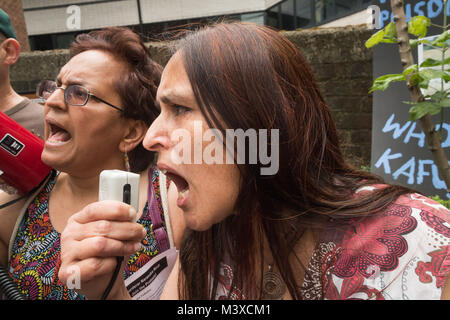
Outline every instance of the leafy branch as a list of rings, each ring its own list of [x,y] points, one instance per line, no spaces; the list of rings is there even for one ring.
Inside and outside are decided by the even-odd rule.
[[[442,130],[444,118],[444,110],[450,107],[450,90],[444,85],[450,81],[450,69],[445,68],[450,64],[450,58],[446,58],[446,52],[449,48],[448,43],[450,36],[447,23],[447,9],[448,1],[444,0],[444,21],[442,27],[442,33],[433,40],[424,39],[428,33],[428,29],[432,24],[429,18],[422,16],[413,17],[407,24],[403,0],[391,0],[391,5],[394,15],[394,22],[389,23],[385,28],[377,32],[365,42],[366,47],[371,48],[380,43],[398,44],[403,70],[401,74],[389,74],[376,78],[369,92],[384,91],[394,82],[406,82],[411,95],[411,101],[405,103],[412,105],[409,110],[411,121],[419,121],[426,136],[428,146],[433,155],[437,167],[446,184],[448,193],[450,189],[450,167],[442,145]],[[414,62],[411,48],[414,48],[421,44],[441,51],[441,59],[428,58],[419,65]],[[440,81],[440,87],[428,94],[423,95],[420,89],[429,89],[431,83]],[[441,114],[440,132],[436,132],[436,127],[431,120],[431,116]],[[417,38],[410,39],[409,34]]]
[[[420,119],[426,114],[435,115],[443,112],[443,108],[450,108],[450,90],[446,90],[444,83],[450,82],[450,75],[449,70],[445,70],[445,66],[450,64],[450,58],[445,58],[445,52],[448,48],[446,43],[450,36],[449,32],[445,31],[435,39],[431,41],[422,38],[426,36],[431,22],[429,18],[422,16],[418,16],[411,19],[408,24],[408,33],[418,37],[409,41],[412,48],[420,44],[424,44],[430,47],[440,49],[443,53],[442,61],[431,58],[426,59],[420,65],[414,64],[408,67],[400,74],[390,74],[381,76],[375,80],[369,92],[372,92],[377,90],[384,91],[394,82],[400,82],[407,81],[409,76],[409,85],[418,86],[422,89],[428,89],[432,80],[437,79],[441,79],[441,89],[430,95],[423,96],[426,101],[418,102],[404,102],[413,106],[409,109],[410,116],[409,120],[414,121]],[[398,42],[395,22],[391,22],[386,28],[379,31],[366,41],[366,47],[370,48],[380,43],[390,43],[397,44]],[[440,70],[434,69],[441,66]]]

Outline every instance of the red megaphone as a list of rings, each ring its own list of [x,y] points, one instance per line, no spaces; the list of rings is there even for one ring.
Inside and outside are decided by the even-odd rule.
[[[41,161],[41,156],[44,146],[44,142],[32,133],[0,111],[0,178],[10,185],[17,189],[22,195],[27,193],[40,184],[50,172],[52,169]]]

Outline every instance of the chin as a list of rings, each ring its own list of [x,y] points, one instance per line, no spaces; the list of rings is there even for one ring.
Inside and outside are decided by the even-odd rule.
[[[209,230],[212,226],[221,222],[225,220],[230,214],[220,214],[216,216],[211,216],[211,210],[203,211],[202,212],[198,210],[194,211],[196,213],[191,213],[183,210],[184,215],[186,224],[189,229],[201,232]]]
[[[43,154],[42,152],[41,158],[42,162],[48,166],[58,171],[64,172],[66,167],[65,163],[67,162],[62,159],[56,155],[54,155],[44,149]]]
[[[194,216],[190,217],[186,217],[186,213],[184,213],[185,215],[185,219],[186,225],[189,229],[200,232],[205,231],[206,231],[211,228],[213,224],[205,221],[200,221]]]

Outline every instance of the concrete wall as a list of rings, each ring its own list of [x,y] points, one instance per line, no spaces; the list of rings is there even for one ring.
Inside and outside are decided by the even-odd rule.
[[[372,82],[372,51],[365,48],[364,43],[371,35],[371,31],[361,27],[348,27],[324,29],[320,28],[302,31],[293,31],[284,33],[301,51],[310,64],[321,88],[323,94],[332,111],[339,132],[342,148],[348,160],[356,166],[369,165],[371,148],[372,106],[372,96],[367,94]],[[68,55],[67,50],[48,51],[23,53],[18,62],[12,69],[12,86],[21,93],[27,93],[34,92],[35,85],[42,79],[54,79],[62,65],[67,61]],[[165,43],[150,43],[149,46],[153,59],[164,65],[170,57]]]

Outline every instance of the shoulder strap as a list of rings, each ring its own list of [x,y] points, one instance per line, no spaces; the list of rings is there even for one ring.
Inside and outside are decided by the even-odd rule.
[[[49,174],[40,187],[35,190],[26,200],[24,204],[21,209],[16,221],[13,231],[10,238],[8,249],[8,260],[12,253],[12,249],[19,227],[26,212],[30,204],[39,193],[47,184],[52,175],[53,174]]]
[[[149,183],[148,188],[148,196],[147,200],[148,202],[149,212],[152,222],[152,229],[154,237],[157,242],[160,252],[163,252],[167,250],[171,247],[171,243],[169,240],[168,232],[165,230],[156,198],[155,193],[153,186],[152,179],[154,170],[158,169],[149,169],[148,172]],[[170,221],[168,218],[167,210],[165,210],[167,207],[167,191],[165,186],[166,185],[162,183],[161,178],[164,175],[159,171],[160,178],[159,183],[160,192],[162,198],[164,192],[166,193],[165,198],[166,202],[162,199],[164,215],[166,226],[169,230]]]

